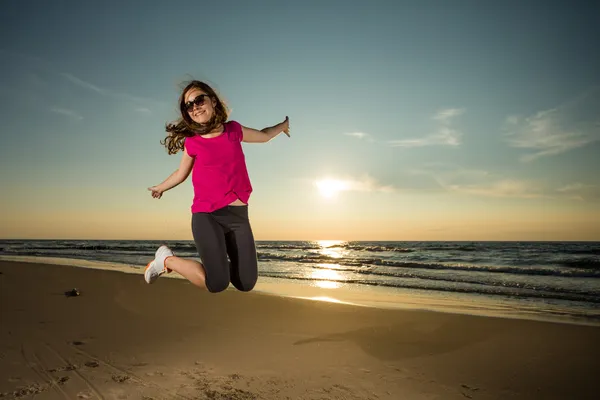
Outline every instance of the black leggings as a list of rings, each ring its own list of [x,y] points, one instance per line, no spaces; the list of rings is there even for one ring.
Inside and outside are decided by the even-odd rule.
[[[214,293],[223,291],[232,283],[235,288],[241,291],[249,291],[253,289],[256,283],[258,275],[256,247],[248,216],[248,206],[227,206],[209,213],[193,213],[192,218],[192,232],[197,249],[206,273],[206,286],[209,291]]]

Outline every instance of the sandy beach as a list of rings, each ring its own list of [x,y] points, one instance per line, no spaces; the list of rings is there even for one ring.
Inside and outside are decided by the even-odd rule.
[[[381,399],[595,399],[597,373],[600,369],[600,327],[418,311],[381,309],[231,291],[215,295],[200,290],[180,279],[161,279],[154,285],[146,285],[140,275],[65,266],[1,261],[0,268],[0,398],[15,399]],[[76,287],[82,295],[68,298],[63,292]]]

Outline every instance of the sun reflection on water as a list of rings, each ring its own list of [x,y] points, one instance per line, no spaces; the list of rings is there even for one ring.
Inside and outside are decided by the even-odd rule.
[[[337,271],[329,269],[318,269],[314,271],[312,271],[312,275],[311,278],[318,280],[338,280],[342,279],[342,278],[341,274]]]
[[[310,272],[308,278],[313,281],[311,285],[319,288],[330,289],[335,289],[340,288],[343,284],[339,281],[344,281],[344,275],[340,272],[335,270],[341,270],[342,266],[339,264],[319,263],[317,268]],[[348,253],[342,246],[347,242],[339,240],[320,240],[315,243],[320,247],[316,250],[320,254],[335,259],[341,259]]]
[[[343,269],[342,265],[338,264],[324,263],[317,263],[316,265],[320,268],[324,269],[337,270],[341,270]]]
[[[341,273],[333,269],[317,269],[313,271],[312,270],[310,278],[315,280],[314,285],[321,288],[332,289],[338,288],[342,285],[337,281],[343,280],[343,277]],[[318,264],[321,266],[327,266],[327,264]]]
[[[323,248],[331,247],[334,246],[338,246],[346,242],[339,240],[320,240],[316,242],[318,243],[317,244]]]
[[[321,248],[318,250],[320,254],[333,258],[342,258],[347,252],[344,248],[337,247],[346,243],[345,241],[333,240],[323,240],[321,241],[317,241],[317,243]]]

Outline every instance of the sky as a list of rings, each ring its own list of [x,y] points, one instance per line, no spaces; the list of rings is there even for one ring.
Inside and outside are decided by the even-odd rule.
[[[291,138],[281,135],[265,144],[243,144],[253,189],[248,212],[256,240],[600,240],[600,5],[590,1],[356,1],[48,1],[4,2],[0,20],[0,199],[0,238],[191,240],[191,179],[154,200],[146,188],[160,183],[177,168],[182,154],[168,155],[163,145],[166,123],[177,119],[177,100],[184,83],[193,77],[211,84],[231,109],[230,119],[257,130],[290,118]]]

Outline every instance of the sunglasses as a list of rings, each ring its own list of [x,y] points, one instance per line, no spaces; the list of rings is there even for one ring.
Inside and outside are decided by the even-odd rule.
[[[207,98],[211,97],[205,94],[201,94],[196,97],[192,100],[185,103],[184,106],[185,106],[185,110],[189,112],[189,111],[193,110],[194,106],[200,106],[204,104]]]

